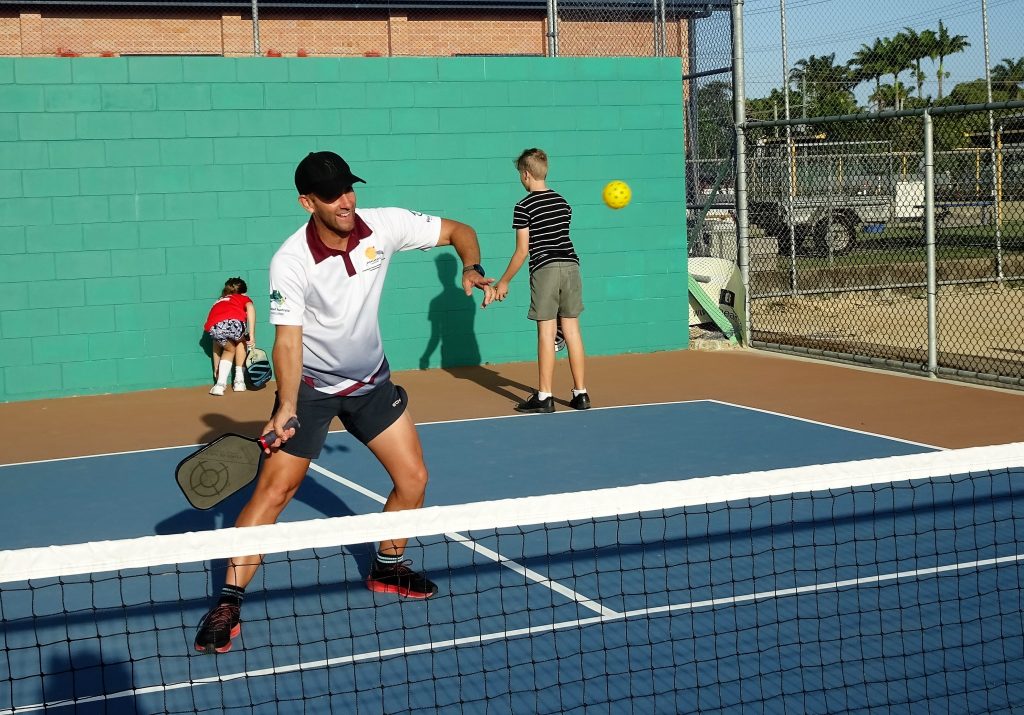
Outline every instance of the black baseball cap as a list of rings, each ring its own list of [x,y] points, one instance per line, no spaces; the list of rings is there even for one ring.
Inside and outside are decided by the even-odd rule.
[[[328,151],[310,152],[297,166],[295,174],[295,185],[300,195],[314,194],[320,198],[331,199],[338,197],[356,182],[366,183],[364,180],[353,174],[347,162],[338,154]]]

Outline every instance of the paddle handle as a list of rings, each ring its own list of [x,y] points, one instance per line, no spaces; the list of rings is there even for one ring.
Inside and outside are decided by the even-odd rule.
[[[277,442],[278,438],[275,431],[271,431],[260,437],[258,441],[263,448],[268,448]],[[285,423],[284,428],[288,429],[292,428],[297,429],[301,426],[297,418],[293,416]]]

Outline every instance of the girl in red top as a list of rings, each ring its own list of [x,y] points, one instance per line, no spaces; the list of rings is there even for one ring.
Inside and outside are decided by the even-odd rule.
[[[225,393],[232,366],[235,368],[233,390],[237,392],[245,391],[244,364],[248,346],[254,345],[255,309],[252,300],[246,295],[247,285],[241,277],[233,277],[226,281],[221,298],[216,301],[209,312],[204,329],[208,331],[213,341],[213,363],[216,383],[210,390],[210,394],[220,396]]]

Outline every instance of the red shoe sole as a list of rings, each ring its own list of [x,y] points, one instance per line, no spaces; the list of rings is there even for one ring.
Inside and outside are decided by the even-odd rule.
[[[368,589],[374,592],[383,593],[393,593],[406,598],[422,599],[426,599],[436,594],[436,591],[430,593],[414,592],[398,586],[390,585],[368,580],[366,583]]]
[[[240,623],[234,627],[230,633],[228,642],[226,645],[219,648],[214,648],[212,652],[221,653],[225,653],[231,650],[232,646],[232,640],[240,635],[241,629]],[[207,654],[212,653],[209,649],[202,647],[197,643],[195,646],[196,651],[200,653]]]

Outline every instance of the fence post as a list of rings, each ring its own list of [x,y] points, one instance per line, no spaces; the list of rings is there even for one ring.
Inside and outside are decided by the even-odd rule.
[[[923,115],[924,145],[924,221],[926,252],[927,296],[927,369],[930,377],[937,377],[937,327],[936,314],[937,292],[936,262],[935,219],[933,121],[931,114],[926,110]]]
[[[658,20],[660,29],[659,33],[661,49],[661,56],[667,56],[667,39],[666,16],[666,4],[665,0],[660,0],[659,5],[659,16]]]
[[[732,65],[734,93],[734,119],[736,139],[736,156],[735,191],[737,234],[737,260],[744,289],[744,298],[741,342],[748,347],[751,343],[750,284],[747,189],[746,149],[745,126],[746,121],[745,104],[745,94],[743,32],[743,0],[732,0],[731,6],[732,22]]]
[[[788,123],[791,118],[791,111],[789,94],[790,88],[786,8],[785,0],[779,0],[780,6],[782,64],[782,77],[784,85],[784,117],[787,123],[785,127],[786,143],[785,161],[787,185],[786,224],[789,240],[790,280],[790,292],[795,295],[797,290],[796,252],[796,235],[794,209],[794,199],[796,191],[797,174],[796,153],[792,135],[792,126]],[[806,93],[803,93],[801,102],[806,108]],[[806,109],[803,115],[806,119]]]
[[[259,28],[258,5],[258,0],[252,0],[251,5],[251,9],[253,29],[253,55],[258,56],[261,54]]]
[[[653,0],[652,11],[653,46],[653,56],[657,57],[661,55],[659,35],[658,15],[659,0]]]
[[[1001,283],[1004,277],[1000,218],[1001,200],[998,188],[999,176],[997,166],[997,153],[993,112],[990,107],[988,114],[989,136],[992,184],[990,196],[993,202],[993,216],[995,223],[995,236],[996,268],[997,280]],[[993,101],[989,52],[989,39],[987,9],[987,0],[981,0],[981,9],[983,29],[983,45],[985,68],[985,75],[987,94],[987,103],[991,105]]]
[[[557,0],[548,0],[547,6],[548,18],[548,54],[552,57],[557,57],[559,52],[558,43],[558,11]]]
[[[665,9],[665,0],[653,0],[653,9],[654,15],[653,19],[654,35],[654,55],[660,57],[666,55],[667,49],[666,41],[667,39],[665,25],[666,18]]]

